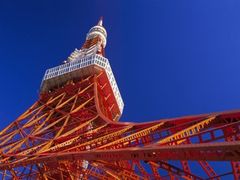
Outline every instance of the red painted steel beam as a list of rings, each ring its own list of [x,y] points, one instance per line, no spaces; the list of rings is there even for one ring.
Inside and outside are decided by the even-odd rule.
[[[175,146],[162,146],[142,147],[128,148],[124,149],[110,150],[97,150],[81,152],[53,153],[47,153],[29,156],[29,159],[34,156],[38,158],[36,158],[22,161],[20,159],[28,156],[14,156],[13,154],[9,155],[12,158],[19,158],[19,161],[15,163],[1,164],[0,167],[1,170],[8,168],[9,166],[14,167],[23,165],[40,163],[45,162],[43,163],[58,161],[71,160],[69,161],[78,160],[103,160],[107,161],[130,160],[158,161],[165,160],[186,160],[201,161],[205,160],[210,161],[240,161],[240,141],[236,141],[234,142],[206,143],[198,144],[187,144]]]

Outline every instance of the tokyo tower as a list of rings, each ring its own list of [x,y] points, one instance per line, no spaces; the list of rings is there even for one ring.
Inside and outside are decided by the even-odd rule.
[[[86,40],[80,49],[75,49],[63,64],[47,70],[42,80],[39,98],[34,104],[9,125],[0,132],[0,179],[45,179],[50,180],[67,179],[71,180],[80,179],[157,179],[162,180],[189,179],[233,179],[240,180],[240,111],[213,113],[182,117],[141,123],[119,122],[123,110],[124,104],[108,60],[105,56],[104,50],[107,43],[107,34],[101,18],[97,25],[91,28],[87,34]]]

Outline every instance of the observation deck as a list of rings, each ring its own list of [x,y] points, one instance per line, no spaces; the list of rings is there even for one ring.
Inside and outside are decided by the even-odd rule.
[[[105,71],[110,84],[111,88],[120,111],[122,115],[122,113],[124,106],[124,104],[119,90],[115,79],[109,62],[108,59],[102,56],[97,54],[93,54],[67,63],[57,66],[53,68],[47,69],[43,78],[41,85],[41,90],[40,88],[41,93],[47,92],[51,90],[55,87],[61,86],[62,85],[68,81],[72,79],[80,78],[85,77],[89,75],[98,73],[103,70]]]

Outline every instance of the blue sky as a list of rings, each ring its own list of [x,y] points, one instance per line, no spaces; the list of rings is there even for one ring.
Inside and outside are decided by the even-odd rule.
[[[80,48],[90,27],[96,24],[100,16],[104,16],[104,24],[108,33],[108,41],[105,55],[109,59],[125,103],[125,108],[121,121],[129,121],[140,122],[178,116],[236,109],[240,109],[240,50],[240,1],[227,0],[204,0],[198,1],[188,0],[137,0],[123,0],[119,1],[107,0],[90,0],[80,1],[76,0],[62,1],[14,1],[1,0],[0,5],[0,75],[1,79],[0,98],[0,129],[11,122],[37,99],[40,83],[46,69],[60,64],[76,48]]]

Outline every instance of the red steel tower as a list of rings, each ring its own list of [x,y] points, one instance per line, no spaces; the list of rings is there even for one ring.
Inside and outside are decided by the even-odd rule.
[[[240,180],[240,111],[214,113],[161,120],[144,123],[138,123],[118,122],[123,110],[124,105],[109,63],[108,59],[104,57],[104,51],[107,41],[107,34],[101,18],[97,25],[91,28],[81,49],[76,49],[62,65],[47,70],[42,81],[39,99],[28,109],[13,122],[0,132],[0,178],[5,179],[123,179],[235,179]]]

